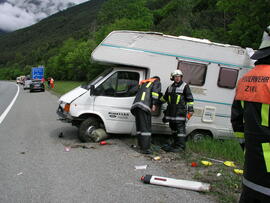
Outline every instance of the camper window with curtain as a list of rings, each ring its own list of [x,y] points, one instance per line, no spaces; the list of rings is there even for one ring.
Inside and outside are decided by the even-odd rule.
[[[179,61],[178,65],[178,69],[180,69],[183,73],[183,82],[184,80],[187,84],[199,86],[203,86],[205,82],[206,73],[207,69],[207,64],[195,63],[196,62]]]
[[[231,68],[224,67],[220,67],[220,69],[218,81],[218,86],[224,88],[234,89],[236,85],[237,81],[238,75],[239,70]]]

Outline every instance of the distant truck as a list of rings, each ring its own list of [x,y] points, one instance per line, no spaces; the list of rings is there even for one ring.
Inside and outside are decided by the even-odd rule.
[[[42,80],[40,79],[44,78],[44,67],[42,66],[38,67],[32,67],[31,75],[31,79],[38,79]]]
[[[172,82],[170,79],[170,73],[179,68],[184,74],[183,80],[189,84],[194,97],[194,114],[187,124],[187,134],[195,139],[199,139],[204,136],[210,136],[216,138],[228,138],[233,136],[233,133],[230,121],[231,105],[234,97],[237,80],[245,73],[253,67],[253,62],[250,58],[248,49],[226,44],[215,43],[211,41],[181,36],[179,37],[164,35],[161,33],[154,33],[130,31],[114,31],[107,36],[96,48],[92,53],[92,60],[106,64],[110,67],[102,74],[86,86],[78,87],[62,96],[59,100],[60,105],[57,111],[61,121],[68,122],[79,127],[79,138],[83,141],[89,141],[94,129],[99,128],[104,128],[107,133],[124,134],[135,134],[136,129],[134,116],[130,112],[130,108],[134,100],[136,93],[132,91],[137,84],[142,80],[156,75],[160,76],[162,85],[162,92],[164,93],[166,89]],[[153,133],[164,134],[170,133],[170,127],[162,122],[163,113],[158,112],[153,116],[152,123],[152,129]],[[165,104],[160,109],[166,109]]]

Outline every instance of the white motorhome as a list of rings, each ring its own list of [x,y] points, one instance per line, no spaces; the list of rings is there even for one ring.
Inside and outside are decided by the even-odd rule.
[[[107,133],[126,134],[135,134],[135,120],[133,116],[129,111],[135,97],[137,85],[140,81],[155,75],[160,76],[163,94],[172,82],[170,79],[170,73],[176,69],[181,69],[184,74],[183,80],[187,82],[190,86],[194,97],[194,115],[187,123],[187,134],[194,137],[209,136],[216,138],[227,138],[232,136],[232,131],[230,120],[231,106],[235,92],[235,87],[238,79],[246,72],[252,68],[252,62],[249,58],[247,50],[237,46],[210,42],[209,40],[205,40],[181,36],[179,37],[164,35],[160,33],[129,31],[114,31],[107,36],[96,48],[92,53],[92,60],[103,63],[108,64],[109,68],[96,79],[91,82],[88,86],[82,86],[75,89],[62,96],[59,100],[60,104],[57,112],[63,122],[69,122],[79,127],[79,136],[83,141],[87,141],[93,130],[100,127],[105,129]],[[162,122],[163,115],[162,110],[166,108],[163,104],[161,111],[153,114],[152,125],[152,129],[153,133],[162,134],[166,134],[170,133],[168,125]]]

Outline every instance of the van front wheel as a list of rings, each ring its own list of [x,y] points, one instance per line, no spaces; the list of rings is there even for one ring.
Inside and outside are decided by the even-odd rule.
[[[199,130],[197,131],[195,131],[190,134],[188,138],[192,140],[194,141],[192,142],[198,142],[204,140],[202,139],[212,138],[212,134],[208,131],[201,130],[201,131]]]
[[[93,132],[93,131],[99,128],[100,128],[100,124],[98,120],[94,118],[87,118],[89,119],[84,120],[81,124],[79,128],[79,131],[78,135],[79,139],[83,142],[92,142],[93,140],[92,141],[91,136]]]

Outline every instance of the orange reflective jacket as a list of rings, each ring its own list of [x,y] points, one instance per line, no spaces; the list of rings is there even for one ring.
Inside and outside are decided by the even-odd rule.
[[[156,80],[158,79],[156,78],[151,78],[144,80],[140,81],[139,85],[141,85],[145,83],[152,82],[152,83]]]
[[[238,82],[236,93],[235,100],[239,100],[246,101],[262,103],[266,104],[270,104],[270,65],[257,65],[250,71],[243,76]]]

